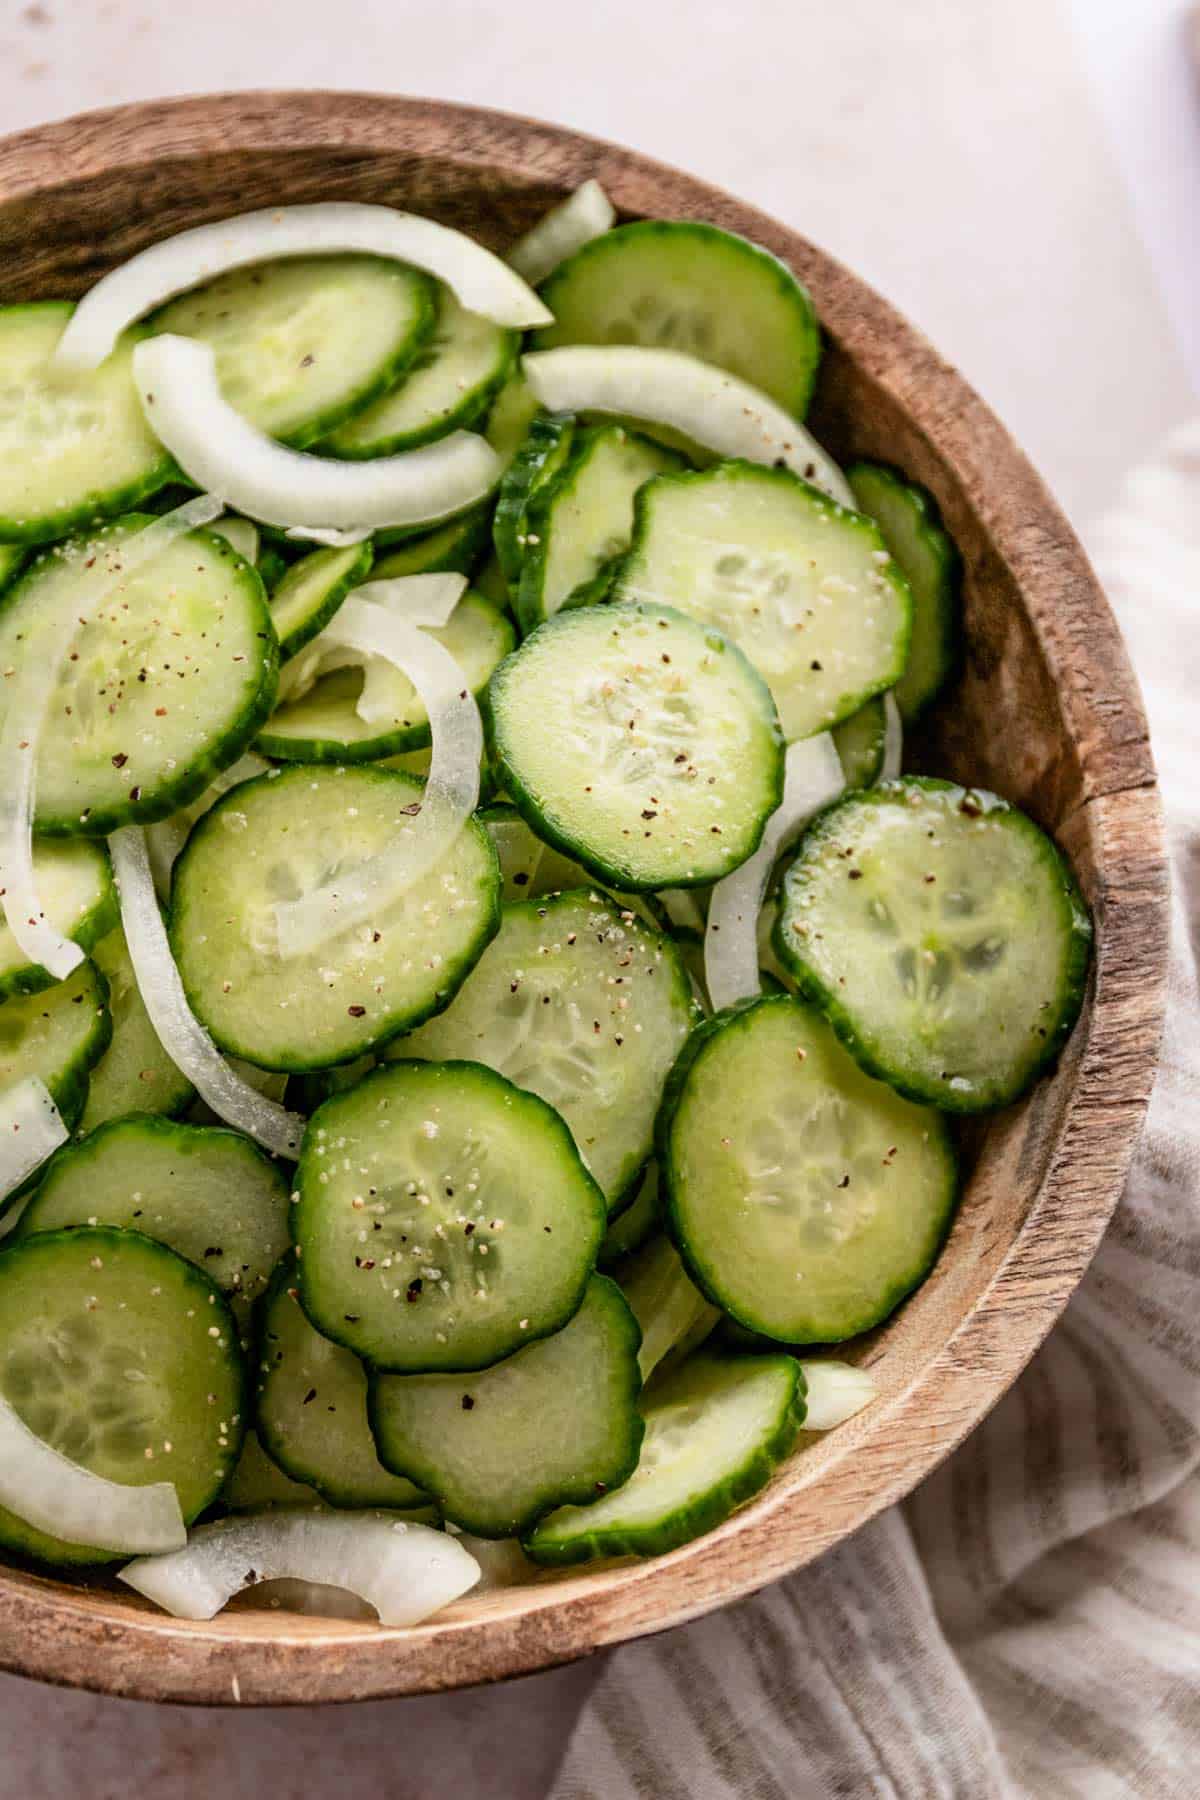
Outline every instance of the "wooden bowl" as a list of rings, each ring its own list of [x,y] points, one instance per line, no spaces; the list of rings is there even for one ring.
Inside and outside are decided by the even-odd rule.
[[[931,1279],[861,1351],[881,1382],[882,1398],[854,1421],[796,1454],[761,1496],[715,1532],[663,1558],[540,1577],[523,1587],[465,1599],[426,1627],[402,1631],[246,1609],[202,1625],[173,1621],[107,1581],[84,1586],[13,1567],[0,1568],[0,1666],[45,1679],[127,1696],[185,1702],[305,1703],[434,1691],[536,1670],[678,1623],[743,1596],[809,1561],[914,1487],[1005,1391],[1058,1316],[1088,1263],[1118,1197],[1142,1120],[1155,1066],[1164,991],[1166,884],[1154,771],[1138,689],[1110,610],[1064,517],[1008,435],[956,372],[870,289],[802,238],[721,192],[647,159],[556,127],[467,107],[346,93],[267,93],[145,104],[85,116],[0,141],[0,257],[6,301],[78,293],[117,260],[182,226],[267,204],[333,198],[386,201],[463,227],[501,251],[539,212],[587,176],[597,175],[625,215],[707,218],[769,246],[810,286],[829,339],[812,423],[834,454],[890,458],[932,490],[964,557],[968,649],[964,677],[916,750],[930,767],[997,788],[1051,828],[1072,858],[1099,928],[1091,997],[1057,1072],[971,1137],[972,1172],[951,1238]]]

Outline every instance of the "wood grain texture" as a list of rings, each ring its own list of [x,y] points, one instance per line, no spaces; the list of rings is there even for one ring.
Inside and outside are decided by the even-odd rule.
[[[964,555],[968,651],[963,677],[914,746],[925,766],[995,786],[1053,829],[1072,859],[1098,924],[1097,952],[1088,1006],[1057,1070],[1015,1108],[971,1129],[964,1203],[937,1271],[897,1317],[859,1347],[881,1382],[880,1402],[846,1426],[795,1456],[760,1498],[708,1537],[660,1559],[541,1577],[520,1589],[465,1599],[431,1625],[406,1632],[238,1609],[205,1626],[171,1621],[102,1580],[85,1587],[0,1565],[0,1665],[45,1679],[129,1696],[213,1703],[263,1703],[303,1703],[433,1691],[535,1670],[680,1622],[744,1595],[808,1561],[911,1489],[997,1401],[1054,1322],[1086,1267],[1122,1188],[1152,1083],[1163,1010],[1167,905],[1160,816],[1142,703],[1114,621],[1071,529],[1009,436],[954,370],[870,289],[799,236],[711,187],[629,152],[547,125],[475,109],[367,95],[279,93],[158,103],[85,116],[0,142],[0,256],[6,300],[78,292],[113,262],[174,228],[256,206],[312,198],[377,199],[432,214],[500,249],[583,177],[597,175],[625,215],[711,219],[768,245],[809,284],[830,339],[812,422],[836,456],[880,454],[931,488]]]

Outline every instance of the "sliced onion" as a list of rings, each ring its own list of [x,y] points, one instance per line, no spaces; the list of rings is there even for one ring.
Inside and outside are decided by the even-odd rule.
[[[110,1481],[75,1463],[33,1433],[6,1400],[0,1397],[0,1503],[34,1528],[76,1544],[119,1553],[177,1551],[188,1539],[174,1484],[165,1481],[135,1487]]]
[[[341,530],[334,528],[308,527],[293,527],[286,528],[285,535],[290,539],[312,542],[327,548],[343,548],[352,547],[364,541],[372,535],[370,529],[361,528]]]
[[[143,833],[137,826],[126,826],[108,839],[120,901],[122,926],[142,1001],[163,1049],[215,1113],[277,1155],[295,1160],[307,1121],[265,1097],[236,1075],[190,1010],[158,906]]]
[[[564,261],[587,243],[608,231],[616,220],[616,210],[598,181],[589,178],[564,201],[548,211],[510,250],[506,261],[528,282],[536,286]]]
[[[822,1431],[831,1429],[852,1417],[878,1396],[878,1384],[868,1370],[839,1361],[819,1359],[800,1362],[807,1384],[807,1409],[804,1429]]]
[[[83,602],[92,614],[131,576],[164,552],[176,539],[220,516],[221,502],[204,493],[133,534],[108,541],[77,541],[58,554],[58,594],[44,579],[33,634],[5,690],[5,711],[0,733],[0,885],[6,922],[25,957],[61,981],[84,959],[82,950],[50,925],[38,899],[33,865],[32,836],[38,749],[46,712],[64,659],[75,640]],[[90,559],[86,596],[81,590],[80,569]]]
[[[215,776],[209,787],[199,799],[166,819],[143,827],[155,887],[164,904],[169,897],[172,870],[194,824],[226,792],[243,782],[269,772],[272,765],[254,752],[246,752],[237,762]]]
[[[522,364],[525,377],[535,395],[549,411],[609,413],[670,427],[721,457],[784,465],[842,505],[853,509],[855,500],[842,472],[809,432],[768,396],[733,375],[680,351],[632,346],[571,346],[525,355]]]
[[[349,1591],[371,1604],[384,1626],[415,1626],[470,1590],[480,1579],[479,1565],[458,1540],[443,1532],[384,1513],[345,1513],[295,1508],[229,1518],[194,1529],[184,1549],[134,1562],[121,1569],[119,1578],[176,1617],[210,1620],[240,1591],[261,1581],[289,1578]]]
[[[425,628],[442,629],[448,622],[468,584],[465,575],[445,573],[393,578],[365,583],[355,590],[359,598],[379,604],[412,624]],[[367,725],[388,724],[395,719],[395,689],[393,665],[382,657],[370,657],[365,660],[363,686],[355,706],[356,715]]]
[[[224,538],[245,561],[253,565],[258,559],[260,534],[256,525],[250,520],[235,516],[229,516],[218,521],[212,528],[215,533]]]
[[[380,913],[440,861],[451,848],[477,804],[483,740],[478,708],[462,670],[444,647],[424,631],[351,593],[322,635],[334,643],[368,656],[383,657],[410,680],[429,716],[432,744],[431,765],[419,811],[389,847],[298,899],[275,905],[279,952],[284,958],[308,953],[326,941]]]
[[[788,841],[806,825],[810,818],[844,791],[844,773],[831,735],[826,732],[790,744],[786,754],[784,791],[780,805],[768,821],[759,847],[752,857],[714,886],[711,896],[704,947],[706,985],[713,1008],[719,1010],[760,992],[757,934],[758,919],[773,865]]]
[[[218,385],[214,348],[198,340],[166,334],[139,342],[133,357],[134,376],[149,425],[191,478],[241,513],[270,525],[295,528],[303,535],[329,541],[329,528],[354,534],[337,542],[352,542],[378,528],[415,525],[436,521],[485,497],[502,473],[500,460],[485,438],[460,430],[421,448],[361,462],[346,462],[292,450],[266,435],[229,404]]]
[[[897,779],[901,773],[903,742],[903,727],[899,708],[892,690],[888,690],[883,697],[885,724],[884,753],[878,781],[889,781]]]
[[[18,1188],[69,1136],[53,1099],[42,1080],[29,1076],[19,1081],[0,1095],[0,1202]]]
[[[551,323],[553,316],[514,270],[467,236],[428,219],[380,205],[328,202],[261,210],[191,228],[147,248],[101,279],[79,303],[59,342],[54,358],[63,368],[94,369],[110,354],[123,330],[170,298],[228,271],[273,259],[322,254],[367,253],[421,268],[445,283],[464,307],[509,328],[522,329]]]

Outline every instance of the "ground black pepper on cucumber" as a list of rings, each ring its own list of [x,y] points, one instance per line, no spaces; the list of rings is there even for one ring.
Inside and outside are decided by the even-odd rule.
[[[264,1563],[353,1587],[359,1544],[393,1518],[383,1574],[437,1609],[479,1575],[448,1527],[524,1545],[506,1567],[668,1551],[718,1523],[765,1485],[806,1424],[833,1426],[872,1397],[869,1374],[802,1358],[805,1344],[852,1347],[927,1277],[954,1222],[957,1116],[1011,1104],[1045,1071],[1071,1034],[1087,984],[1092,924],[1064,857],[1037,823],[959,769],[908,774],[903,732],[932,707],[952,707],[962,644],[959,558],[931,496],[888,462],[835,463],[802,422],[819,371],[820,327],[805,288],[770,253],[703,222],[624,222],[589,182],[500,260],[462,236],[386,207],[318,204],[201,227],[131,260],[73,307],[52,299],[0,309],[0,1152],[0,1543],[48,1564],[91,1564],[146,1550],[130,1581],[191,1617],[190,1578],[235,1524],[187,1533],[212,1508],[255,1523]],[[220,402],[172,379],[180,356],[212,360]],[[188,447],[204,439],[205,494]]]

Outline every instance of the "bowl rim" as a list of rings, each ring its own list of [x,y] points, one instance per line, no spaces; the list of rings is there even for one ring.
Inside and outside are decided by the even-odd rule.
[[[479,107],[347,90],[263,90],[146,102],[86,113],[0,139],[0,208],[115,171],[236,150],[406,152],[457,165],[465,176],[505,176],[561,188],[596,174],[623,210],[663,217],[710,216],[764,244],[824,289],[823,324],[939,450],[1014,572],[1057,687],[1067,727],[1082,756],[1082,798],[1070,820],[1098,853],[1100,931],[1092,1011],[1073,1089],[1044,1179],[1005,1260],[940,1350],[887,1410],[888,1433],[865,1453],[851,1425],[834,1469],[858,1453],[856,1476],[830,1503],[827,1481],[802,1490],[771,1489],[716,1530],[663,1558],[521,1588],[488,1613],[402,1631],[285,1616],[230,1613],[198,1626],[17,1568],[0,1568],[0,1667],[62,1685],[173,1703],[297,1704],[433,1692],[535,1671],[680,1623],[747,1595],[807,1562],[908,1492],[973,1428],[1020,1372],[1061,1312],[1095,1251],[1123,1185],[1152,1087],[1165,995],[1167,899],[1161,816],[1140,693],[1115,621],[1074,534],[1044,485],[983,401],[905,320],[858,278],[796,233],[710,184],[640,154],[557,125]]]

